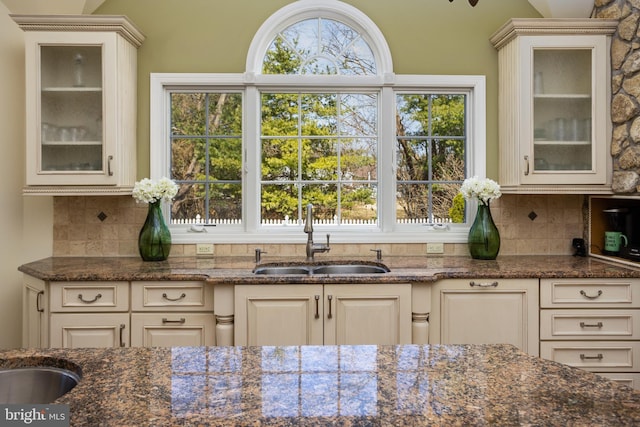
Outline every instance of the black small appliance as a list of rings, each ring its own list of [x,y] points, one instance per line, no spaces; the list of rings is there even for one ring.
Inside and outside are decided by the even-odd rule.
[[[633,206],[606,209],[603,211],[607,218],[611,231],[621,231],[627,238],[629,243],[625,246],[621,246],[618,256],[635,261],[640,262],[640,206]]]

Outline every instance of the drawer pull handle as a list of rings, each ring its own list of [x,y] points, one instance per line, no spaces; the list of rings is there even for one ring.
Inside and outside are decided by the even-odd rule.
[[[332,318],[332,306],[331,308],[332,303],[332,299],[333,299],[332,295],[328,295],[328,313],[327,318],[330,319]]]
[[[86,300],[84,299],[82,294],[78,294],[78,299],[82,302],[88,304],[94,303],[98,301],[102,296],[99,292],[92,300]]]
[[[584,354],[580,354],[580,359],[583,360],[602,360],[603,358],[603,354],[599,353],[598,352],[597,356],[587,356]]]
[[[580,294],[586,298],[589,299],[596,299],[601,296],[603,292],[602,290],[598,290],[598,291],[597,295],[593,296],[587,295],[585,291],[584,290],[580,290]]]
[[[172,302],[183,300],[186,296],[185,292],[184,294],[183,292],[179,297],[175,298],[171,298],[165,293],[163,293],[162,296],[165,299],[169,301],[174,301]]]
[[[317,319],[320,317],[319,312],[319,302],[320,296],[318,295],[316,295],[314,296],[315,300],[315,314],[314,318]]]
[[[480,283],[472,281],[469,283],[470,287],[488,288],[493,287],[495,287],[494,288],[498,286],[498,281],[496,281],[489,283]]]
[[[165,324],[183,324],[187,321],[186,320],[185,318],[181,318],[178,320],[171,320],[166,318],[162,318],[162,323]]]
[[[590,327],[597,328],[601,328],[603,327],[603,323],[601,322],[599,322],[595,324],[588,324],[584,322],[580,322],[580,327],[583,328],[592,328]]]

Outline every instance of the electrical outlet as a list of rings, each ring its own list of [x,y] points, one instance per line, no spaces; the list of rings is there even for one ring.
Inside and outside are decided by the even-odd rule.
[[[196,255],[213,255],[214,253],[214,244],[202,243],[198,244],[196,244]]]
[[[426,247],[427,254],[440,254],[444,253],[444,244],[442,243],[427,243],[427,249]]]

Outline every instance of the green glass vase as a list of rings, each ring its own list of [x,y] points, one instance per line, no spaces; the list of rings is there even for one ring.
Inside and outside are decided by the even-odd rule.
[[[500,248],[500,237],[499,232],[493,220],[490,209],[489,204],[479,203],[477,213],[474,221],[469,231],[468,240],[468,246],[472,259],[491,260],[496,259]]]
[[[138,242],[140,255],[144,261],[162,261],[167,259],[169,255],[171,247],[171,234],[164,220],[160,206],[160,202],[148,203],[148,213],[144,224],[139,234]]]

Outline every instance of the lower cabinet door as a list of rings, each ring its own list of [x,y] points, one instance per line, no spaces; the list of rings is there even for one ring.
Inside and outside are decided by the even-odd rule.
[[[411,344],[411,284],[391,284],[387,285],[369,284],[362,285],[344,284],[337,285],[324,285],[325,310],[324,339],[324,345],[386,345]]]
[[[50,347],[65,348],[112,347],[124,347],[129,345],[129,313],[69,314],[52,313],[50,323]]]
[[[189,346],[210,346],[215,345],[215,321],[213,313],[191,313],[169,312],[167,313],[132,313],[131,318],[131,346],[156,347]]]
[[[323,326],[322,285],[242,285],[235,287],[235,334],[234,341],[235,345],[264,345],[273,346],[296,345],[323,345]]]
[[[539,334],[538,279],[481,279],[468,280],[458,279],[443,280],[436,282],[432,289],[434,302],[430,318],[430,343],[451,344],[513,344],[523,351],[535,356],[539,355],[538,346]]]

